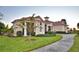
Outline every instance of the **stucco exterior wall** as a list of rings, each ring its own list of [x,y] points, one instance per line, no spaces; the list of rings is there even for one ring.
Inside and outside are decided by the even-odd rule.
[[[13,26],[14,34],[12,35],[17,36],[17,31],[22,31],[23,30],[21,26],[19,26],[17,25],[21,23],[17,22],[13,24]]]
[[[59,25],[57,26],[53,26],[53,31],[64,31],[65,32],[66,31],[66,27],[63,25]]]
[[[41,34],[45,34],[45,25],[42,21],[42,24],[40,26],[40,22],[36,22],[35,24],[36,26],[35,31],[35,35]]]
[[[49,24],[45,24],[47,25],[46,30],[48,33],[48,26],[52,27],[51,28],[51,31],[53,31],[53,27],[52,23],[47,23]]]
[[[49,27],[48,29],[49,25],[51,28],[51,32],[54,31],[52,32],[57,31],[67,32],[68,30],[67,31],[67,26],[61,25],[56,25],[56,26],[52,24],[54,23],[51,22],[45,23],[45,21],[43,23],[43,20],[37,17],[36,19],[35,17],[36,22],[35,20],[34,25],[35,28],[34,29],[35,35],[41,34],[45,34],[45,30],[46,30],[47,33],[49,31]],[[26,24],[26,28],[25,26],[18,26],[21,24],[18,20],[17,22],[14,22],[13,25],[14,32],[14,36],[17,36],[17,31],[23,31],[23,28],[26,29],[25,31],[24,29],[24,36],[27,36],[27,26],[28,27],[26,22],[23,24]],[[25,21],[29,20],[31,19],[27,19]],[[45,25],[46,23],[46,29],[45,29]],[[40,23],[41,23],[41,24],[40,25]]]

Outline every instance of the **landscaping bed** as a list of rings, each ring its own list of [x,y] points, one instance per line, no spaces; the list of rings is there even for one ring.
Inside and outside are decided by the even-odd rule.
[[[37,37],[33,36],[31,41],[29,42],[28,38],[27,40],[28,37],[10,37],[4,36],[0,36],[0,52],[23,52],[30,51],[34,49],[42,47],[55,42],[61,39],[61,36],[59,35],[55,35],[57,36],[45,37]]]

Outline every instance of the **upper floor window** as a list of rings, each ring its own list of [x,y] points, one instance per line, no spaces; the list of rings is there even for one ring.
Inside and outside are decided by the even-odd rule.
[[[41,25],[42,25],[41,21],[40,24]]]
[[[40,32],[42,32],[42,23],[40,21]]]
[[[40,32],[42,32],[42,26],[40,26]]]

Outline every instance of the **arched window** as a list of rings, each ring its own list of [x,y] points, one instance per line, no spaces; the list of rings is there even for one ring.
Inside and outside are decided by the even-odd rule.
[[[41,25],[42,25],[41,21],[40,24]]]

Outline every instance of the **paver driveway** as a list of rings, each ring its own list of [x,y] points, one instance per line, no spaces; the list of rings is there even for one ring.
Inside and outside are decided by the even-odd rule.
[[[72,34],[60,34],[64,37],[59,41],[54,43],[41,48],[39,48],[35,50],[31,51],[34,52],[67,52],[73,44],[74,40],[73,37],[74,39],[74,35]]]

